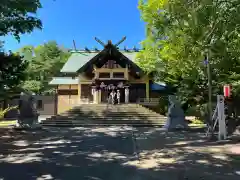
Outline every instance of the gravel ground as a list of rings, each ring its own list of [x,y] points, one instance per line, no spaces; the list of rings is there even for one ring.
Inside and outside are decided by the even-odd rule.
[[[162,130],[157,128],[139,128],[135,129],[128,127],[96,127],[82,128],[51,128],[29,132],[18,132],[5,129],[1,129],[0,174],[0,179],[9,180],[48,180],[52,179],[61,180],[160,180],[172,180],[191,179],[195,180],[206,179],[219,180],[223,179],[234,180],[240,180],[240,175],[236,175],[240,169],[239,156],[236,149],[237,145],[226,144],[222,145],[211,143],[206,143],[202,133],[166,133]]]

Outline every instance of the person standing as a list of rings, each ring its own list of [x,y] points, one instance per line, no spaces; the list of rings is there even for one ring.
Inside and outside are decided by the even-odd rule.
[[[120,90],[117,90],[117,101],[119,105],[120,103],[120,99],[121,93],[120,95]]]
[[[112,90],[112,92],[110,94],[113,106],[115,103],[115,98],[116,94],[114,90]]]

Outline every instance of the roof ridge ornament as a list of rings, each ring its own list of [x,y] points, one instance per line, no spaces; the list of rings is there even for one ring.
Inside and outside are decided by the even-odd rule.
[[[136,53],[137,52],[140,50],[135,47],[137,46],[134,46],[133,49]]]
[[[114,45],[116,47],[117,47],[123,42],[126,40],[126,36],[124,36],[119,42]]]
[[[88,52],[90,52],[90,49],[87,47],[85,47],[85,51]]]
[[[106,46],[101,40],[96,37],[95,36],[95,40],[104,47]]]
[[[107,44],[103,43],[101,40],[96,37],[95,36],[95,40],[104,47],[106,47],[108,45],[112,45],[112,41],[110,40],[108,40]],[[117,47],[123,42],[126,40],[126,36],[124,36],[119,42],[114,45],[116,47]]]

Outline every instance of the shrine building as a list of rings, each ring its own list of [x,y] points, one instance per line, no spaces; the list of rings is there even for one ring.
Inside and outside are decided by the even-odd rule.
[[[57,113],[61,113],[78,104],[91,103],[98,104],[103,103],[107,103],[107,99],[111,91],[119,90],[121,94],[121,103],[130,103],[147,102],[159,96],[160,92],[165,89],[164,85],[154,82],[152,76],[145,73],[134,61],[139,50],[135,48],[131,50],[123,49],[125,50],[118,50],[120,49],[109,40],[102,50],[95,49],[93,51],[86,48],[82,51],[72,51],[72,53],[68,60],[62,68],[59,74],[51,80],[50,85],[54,85],[56,87],[57,97]]]

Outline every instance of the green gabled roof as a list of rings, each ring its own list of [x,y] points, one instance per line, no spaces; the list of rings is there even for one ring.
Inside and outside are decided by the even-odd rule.
[[[76,72],[84,65],[99,53],[100,52],[84,52],[76,51],[78,52],[73,52],[71,56],[70,56],[68,60],[64,65],[60,72],[65,73],[71,73]],[[120,51],[123,55],[127,57],[129,60],[134,61],[136,56],[137,52],[128,52]]]
[[[64,65],[60,72],[66,73],[70,73],[78,71],[79,67],[80,68],[95,56],[99,53],[85,53],[77,52],[73,52],[66,63]]]
[[[134,62],[135,62],[136,58],[137,52],[120,52],[130,60]]]
[[[49,85],[65,85],[78,84],[78,78],[72,79],[74,78],[68,77],[53,77],[51,81],[50,80]]]

